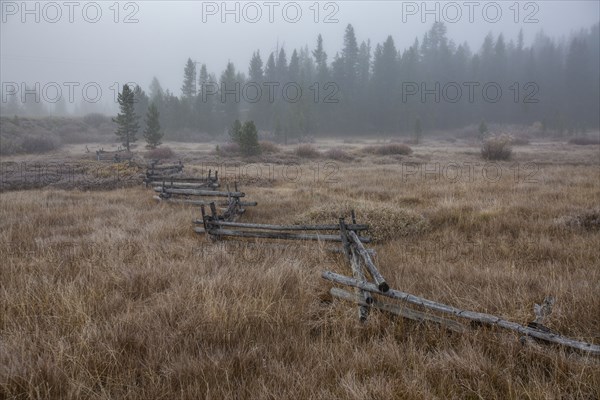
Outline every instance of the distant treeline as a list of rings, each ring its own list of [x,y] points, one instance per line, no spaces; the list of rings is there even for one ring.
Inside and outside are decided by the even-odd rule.
[[[523,34],[509,41],[501,34],[496,37],[488,33],[479,51],[472,51],[466,43],[457,45],[449,39],[443,23],[435,23],[422,39],[403,51],[397,49],[391,36],[383,43],[374,45],[367,41],[359,43],[351,24],[346,27],[343,48],[332,57],[325,53],[321,34],[312,50],[306,47],[289,52],[282,48],[268,55],[265,61],[259,51],[254,52],[245,75],[230,62],[220,75],[210,74],[203,63],[197,71],[196,63],[189,59],[184,68],[183,82],[180,96],[163,89],[155,77],[147,93],[136,87],[137,114],[143,117],[150,102],[155,102],[160,113],[161,124],[167,137],[222,134],[235,119],[252,119],[260,130],[271,132],[280,139],[322,134],[411,133],[418,124],[426,131],[457,128],[482,121],[529,125],[539,121],[544,131],[562,133],[598,128],[600,103],[599,24],[579,32],[566,41],[557,42],[539,32],[530,47],[525,46]]]

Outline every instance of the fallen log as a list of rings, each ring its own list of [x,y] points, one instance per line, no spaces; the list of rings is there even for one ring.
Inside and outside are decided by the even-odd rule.
[[[186,189],[172,189],[168,187],[157,186],[153,188],[155,192],[163,192],[171,194],[180,194],[189,195],[204,196],[227,197],[244,197],[246,193],[240,192],[226,192],[206,190]]]
[[[396,304],[392,304],[374,300],[369,304],[360,297],[362,296],[334,287],[330,289],[330,294],[334,297],[349,301],[354,302],[362,306],[368,306],[400,316],[411,320],[433,322],[440,324],[452,331],[460,333],[467,331],[467,327],[460,322],[440,317],[428,314]]]
[[[375,281],[378,287],[382,292],[386,292],[389,290],[389,286],[372,261],[370,256],[361,242],[355,232],[350,231],[348,235],[352,240],[355,248],[362,258],[369,272]]]
[[[217,236],[245,237],[250,238],[284,239],[289,240],[309,240],[326,241],[341,242],[341,238],[339,235],[317,234],[298,234],[279,232],[268,232],[246,231],[238,231],[218,229],[213,229],[212,226],[217,226],[221,223],[213,221],[206,221],[209,228],[209,234]],[[370,238],[366,237],[360,237],[360,240],[366,243],[370,242]]]
[[[386,292],[379,290],[377,286],[368,282],[361,282],[349,277],[343,276],[326,270],[322,275],[324,279],[344,285],[355,287],[388,297],[409,302],[429,309],[444,313],[450,314],[486,325],[495,326],[510,330],[545,341],[558,344],[596,355],[600,355],[600,345],[583,342],[556,334],[524,326],[514,322],[508,321],[496,316],[489,314],[465,310],[454,307],[396,290],[391,289]]]

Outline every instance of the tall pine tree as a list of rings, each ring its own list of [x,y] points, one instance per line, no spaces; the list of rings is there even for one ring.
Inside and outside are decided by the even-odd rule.
[[[148,147],[153,149],[160,145],[163,134],[162,135],[159,119],[159,113],[156,106],[153,101],[149,107],[145,118],[146,128],[144,132],[144,137],[146,140]]]
[[[137,140],[136,138],[136,134],[139,128],[138,117],[135,113],[134,104],[134,92],[130,89],[128,85],[124,85],[121,93],[118,94],[118,103],[120,108],[120,112],[115,119],[114,117],[112,122],[116,122],[118,126],[115,133],[120,139],[123,145],[126,147],[127,151],[130,151],[130,145]]]

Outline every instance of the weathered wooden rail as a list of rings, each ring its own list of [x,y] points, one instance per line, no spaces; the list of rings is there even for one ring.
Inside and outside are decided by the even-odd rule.
[[[494,326],[517,332],[528,337],[573,348],[591,354],[600,355],[600,346],[580,341],[563,336],[542,325],[543,317],[550,312],[549,307],[545,309],[546,314],[539,309],[553,305],[553,297],[542,306],[538,305],[534,308],[537,318],[526,326],[500,318],[494,315],[461,309],[396,290],[391,289],[375,265],[368,251],[352,229],[352,225],[345,225],[344,219],[340,219],[340,230],[346,256],[350,263],[353,277],[349,277],[328,271],[323,272],[322,277],[327,280],[338,284],[353,287],[358,292],[354,294],[334,287],[329,292],[334,297],[353,302],[357,304],[360,321],[366,321],[370,309],[374,308],[392,313],[413,320],[433,322],[440,324],[453,331],[463,332],[468,329],[467,325],[455,320],[430,314],[434,312],[449,314],[456,318],[465,319],[477,324]],[[403,301],[399,304],[387,303],[375,298],[374,294]],[[427,313],[408,307],[408,305],[416,305],[428,311]],[[365,268],[371,277],[373,282],[366,280]]]
[[[360,290],[394,299],[401,300],[407,303],[420,306],[429,310],[442,313],[450,314],[456,317],[472,321],[484,325],[494,326],[514,331],[526,336],[565,346],[596,355],[600,355],[600,346],[580,341],[563,336],[539,325],[535,328],[523,325],[503,319],[494,315],[461,309],[400,291],[392,289],[385,291],[380,290],[375,284],[348,277],[328,271],[324,271],[322,277],[326,280],[343,285],[354,287]],[[447,320],[443,319],[428,319],[432,321],[447,325]],[[457,323],[454,320],[452,324]],[[416,310],[409,310],[412,312]]]
[[[184,167],[181,161],[175,164],[159,164],[157,160],[153,160],[147,167],[146,172],[146,176],[143,182],[148,186],[151,182],[174,181],[176,180],[180,182],[182,172]],[[186,178],[185,182],[190,182],[186,179],[190,178]]]
[[[194,229],[198,233],[208,233],[212,238],[219,239],[225,237],[270,239],[291,240],[295,240],[308,241],[306,240],[337,242],[342,242],[342,237],[339,233],[340,226],[335,224],[311,225],[304,224],[294,225],[284,225],[245,223],[228,221],[226,218],[221,218],[212,211],[215,209],[214,203],[211,205],[211,215],[207,214],[205,208],[201,206],[202,214],[202,219],[194,221],[197,224],[203,224],[202,228],[198,227]],[[363,231],[368,229],[367,225],[352,224],[352,228],[357,231]],[[370,242],[370,237],[356,236],[356,240],[360,242],[366,243]]]

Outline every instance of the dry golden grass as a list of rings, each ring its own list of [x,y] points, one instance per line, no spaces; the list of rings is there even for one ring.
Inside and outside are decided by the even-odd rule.
[[[600,398],[600,360],[552,346],[520,343],[517,334],[481,327],[463,335],[451,334],[436,326],[421,324],[374,312],[364,326],[357,321],[356,307],[331,299],[319,273],[326,269],[350,275],[343,256],[329,253],[316,243],[289,243],[284,247],[234,242],[213,243],[192,233],[192,219],[198,217],[198,209],[155,204],[150,191],[141,187],[102,192],[43,190],[0,193],[0,398],[79,399],[313,398],[322,399],[405,398],[409,399],[452,398]],[[560,152],[533,144],[513,161],[493,164],[503,174],[497,179],[490,165],[482,163],[476,149],[453,148],[444,151],[445,146],[416,146],[410,160],[428,162],[417,167],[389,158],[371,156],[323,170],[325,161],[303,162],[297,179],[275,172],[272,179],[247,179],[241,189],[260,206],[248,210],[243,221],[286,223],[330,215],[333,224],[341,212],[356,209],[358,221],[372,224],[378,266],[393,288],[471,310],[493,313],[524,324],[533,318],[532,305],[550,294],[558,299],[547,326],[567,335],[600,344],[600,230],[570,223],[576,215],[594,215],[600,196],[598,159],[580,149]],[[548,162],[533,169],[523,167],[541,154],[548,154]],[[449,160],[464,167],[460,180],[448,166]],[[396,227],[402,235],[394,238],[390,230]]]

